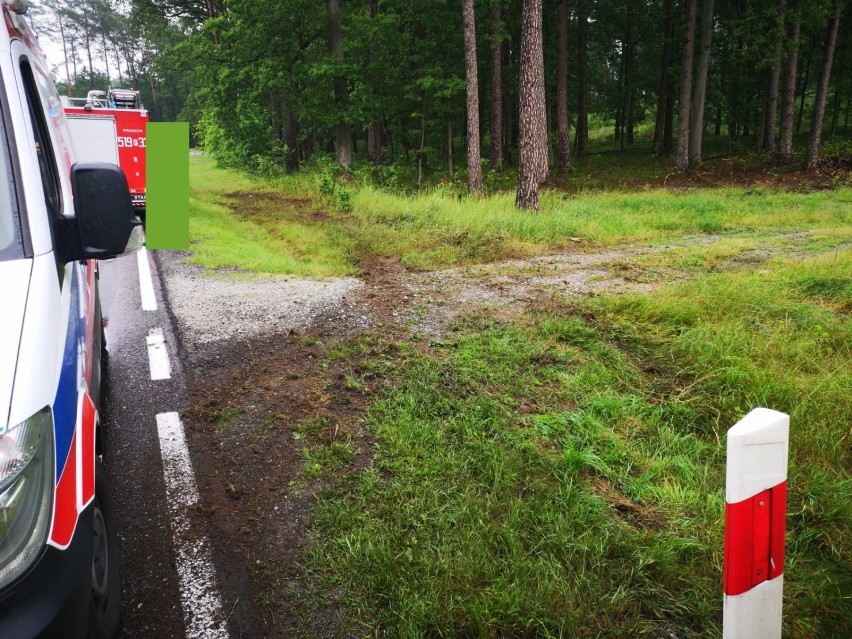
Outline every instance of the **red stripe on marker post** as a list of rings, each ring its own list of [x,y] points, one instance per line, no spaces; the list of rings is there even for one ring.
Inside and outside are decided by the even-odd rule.
[[[764,408],[756,408],[728,431],[723,583],[724,587],[724,606],[723,635],[725,639],[776,639],[781,637],[788,450],[789,446],[789,415]]]

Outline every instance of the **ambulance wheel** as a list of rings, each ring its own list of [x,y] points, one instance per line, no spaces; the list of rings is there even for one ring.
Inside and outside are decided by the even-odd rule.
[[[98,461],[96,471],[96,492],[94,502],[92,545],[92,593],[89,618],[88,639],[111,639],[116,636],[120,621],[120,583],[116,528],[112,501],[106,489],[106,476],[100,461]]]

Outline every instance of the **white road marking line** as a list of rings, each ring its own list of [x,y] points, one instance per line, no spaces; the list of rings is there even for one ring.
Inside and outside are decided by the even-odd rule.
[[[181,422],[177,412],[161,413],[156,416],[161,453],[163,461],[167,498],[173,521],[178,578],[187,639],[227,639],[229,635],[219,593],[217,588],[209,540],[190,526],[190,509],[200,500]]]
[[[157,304],[153,286],[149,260],[147,249],[143,247],[137,254],[137,260],[139,275],[142,309],[146,311],[153,311],[157,310]]]
[[[157,327],[150,329],[147,339],[147,344],[149,359],[151,379],[156,380],[171,379],[171,373],[170,364],[166,347],[162,328]]]

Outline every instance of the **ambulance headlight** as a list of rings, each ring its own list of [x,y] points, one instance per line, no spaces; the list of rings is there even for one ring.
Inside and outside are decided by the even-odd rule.
[[[37,557],[45,543],[49,530],[53,491],[54,468],[52,415],[49,408],[45,408],[23,422],[0,432],[0,588],[4,587],[25,571]]]

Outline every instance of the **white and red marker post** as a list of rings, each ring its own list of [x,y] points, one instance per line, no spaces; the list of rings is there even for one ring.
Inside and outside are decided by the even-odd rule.
[[[789,428],[789,415],[769,409],[756,408],[728,431],[723,581],[724,592],[723,639],[777,639],[781,637]]]

